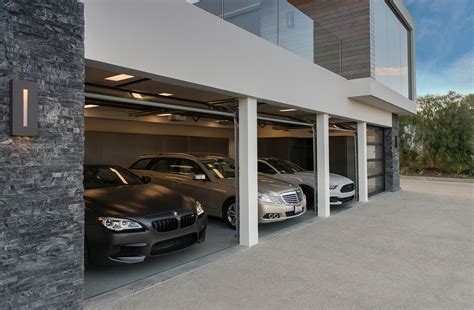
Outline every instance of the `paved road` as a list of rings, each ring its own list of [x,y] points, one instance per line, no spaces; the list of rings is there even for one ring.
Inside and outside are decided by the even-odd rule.
[[[474,275],[473,227],[474,211],[474,184],[403,180],[401,192],[378,195],[367,204],[347,211],[287,235],[281,236],[131,296],[108,305],[108,309],[317,309],[387,308],[410,309],[473,309]]]

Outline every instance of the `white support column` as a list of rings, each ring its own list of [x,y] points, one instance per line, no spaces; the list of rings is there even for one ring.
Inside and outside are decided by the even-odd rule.
[[[329,118],[328,114],[317,114],[316,118],[317,152],[317,177],[318,185],[317,189],[318,201],[318,216],[323,217],[330,217],[330,212],[329,169]]]
[[[358,187],[359,201],[364,202],[368,202],[368,195],[367,160],[367,127],[366,122],[357,122],[357,148],[358,180]]]
[[[238,144],[239,176],[239,204],[240,244],[249,247],[258,243],[258,203],[257,156],[257,142],[257,99],[248,97],[239,99],[239,139]]]

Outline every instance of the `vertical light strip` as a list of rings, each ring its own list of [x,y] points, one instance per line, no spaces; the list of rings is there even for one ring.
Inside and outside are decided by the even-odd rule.
[[[23,127],[28,127],[28,98],[29,92],[28,94],[28,89],[23,89]]]

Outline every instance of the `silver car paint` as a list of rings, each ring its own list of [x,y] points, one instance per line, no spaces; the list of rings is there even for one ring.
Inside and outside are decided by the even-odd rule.
[[[200,157],[181,153],[173,153],[171,154],[161,153],[157,155],[140,156],[140,159],[147,158],[178,158],[190,160],[198,164],[202,171],[206,176],[206,180],[196,180],[191,176],[147,170],[130,169],[139,176],[150,176],[153,183],[159,184],[194,198],[202,203],[206,212],[210,215],[218,217],[223,217],[222,213],[224,204],[230,199],[235,196],[235,178],[220,179],[211,174],[200,160],[207,158],[226,158],[222,156],[209,155]],[[290,183],[259,175],[258,184],[258,191],[263,194],[280,197],[284,193],[294,190],[300,189],[299,186]]]
[[[275,174],[271,174],[259,173],[263,175],[300,186],[305,185],[309,186],[314,189],[315,186],[317,186],[317,181],[315,178],[314,172],[312,171],[297,172],[293,174],[287,174],[281,173],[273,166],[269,162],[264,159],[259,159],[258,161],[267,165],[272,168],[275,172]],[[354,196],[355,190],[350,192],[344,193],[340,192],[341,187],[347,184],[355,183],[353,181],[343,176],[331,173],[330,174],[330,187],[336,186],[334,187],[336,188],[330,189],[330,196],[341,198],[345,198],[347,197]],[[333,204],[340,204],[338,203],[330,203]]]

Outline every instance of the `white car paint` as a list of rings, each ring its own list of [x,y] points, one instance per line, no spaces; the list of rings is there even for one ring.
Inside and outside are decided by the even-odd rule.
[[[272,165],[264,158],[258,160],[259,163],[264,164],[271,168],[274,172],[274,174],[270,173],[263,173],[259,168],[259,173],[269,177],[284,181],[293,184],[300,186],[304,185],[314,189],[317,184],[314,173],[313,171],[304,171],[292,173],[284,173],[276,168]],[[355,185],[353,190],[348,192],[341,192],[341,188],[345,185],[354,183],[353,181],[343,176],[331,173],[330,176],[330,197],[336,197],[339,201],[332,201],[330,205],[340,205],[345,203],[339,200],[344,200],[352,197],[353,199],[355,196]],[[280,159],[272,158],[272,160],[278,160]],[[292,163],[292,164],[297,166],[296,164]]]

